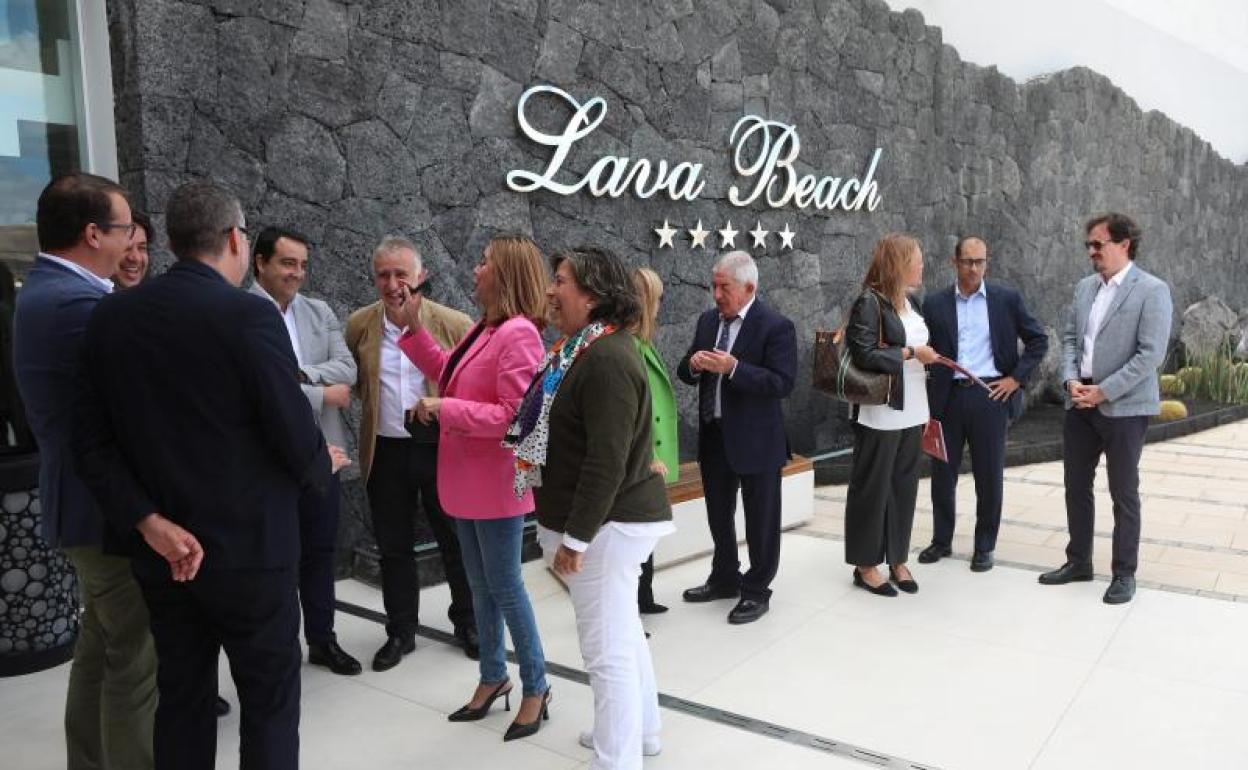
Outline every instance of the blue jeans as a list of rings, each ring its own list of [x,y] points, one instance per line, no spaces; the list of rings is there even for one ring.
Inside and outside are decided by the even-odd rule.
[[[496,684],[507,678],[506,657],[503,635],[504,619],[510,632],[519,666],[524,696],[542,695],[547,689],[544,655],[533,610],[521,576],[521,554],[524,516],[513,516],[499,519],[479,520],[455,519],[461,548],[463,563],[472,595],[479,640],[480,655],[479,662],[481,684]]]

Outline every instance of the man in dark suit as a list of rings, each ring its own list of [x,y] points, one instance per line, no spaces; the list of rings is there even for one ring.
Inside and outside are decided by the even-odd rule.
[[[781,471],[789,457],[781,404],[794,387],[796,364],[796,335],[793,323],[757,299],[758,269],[750,255],[736,250],[722,257],[713,269],[713,295],[717,307],[699,316],[694,341],[677,368],[680,380],[699,388],[699,432],[698,457],[714,550],[711,575],[703,585],[684,591],[685,601],[698,602],[741,596],[728,617],[729,624],[752,623],[768,611],[770,587],[778,568],[781,531]],[[742,576],[737,551],[735,516],[738,489],[743,498],[750,569]]]
[[[940,366],[929,369],[928,398],[931,416],[941,421],[948,452],[948,463],[933,459],[931,491],[934,521],[932,543],[919,554],[920,563],[933,563],[950,554],[956,518],[955,496],[964,445],[969,443],[977,498],[976,525],[971,571],[982,572],[992,569],[1002,510],[1004,456],[1008,424],[1022,413],[1022,390],[1048,349],[1048,338],[1042,326],[1028,311],[1019,292],[1006,286],[985,281],[989,257],[986,242],[970,235],[958,240],[952,261],[957,275],[954,285],[926,297],[922,312],[930,333],[930,345],[990,386],[986,391],[960,372]],[[1020,357],[1018,341],[1022,341],[1025,349]]]
[[[302,490],[327,488],[330,474],[346,461],[340,449],[327,447],[299,385],[297,362],[285,329],[270,302],[237,289],[249,267],[248,240],[238,199],[213,183],[199,182],[178,187],[166,206],[169,245],[179,261],[165,274],[100,303],[86,331],[87,371],[93,395],[77,412],[76,448],[82,475],[107,517],[110,532],[132,548],[134,571],[148,606],[159,660],[155,747],[156,768],[212,768],[215,763],[216,731],[214,710],[219,651],[225,648],[241,704],[240,763],[243,768],[297,768],[301,653],[298,643],[299,498]]]
[[[152,726],[157,704],[156,653],[149,627],[148,613],[128,559],[103,551],[103,520],[74,460],[72,445],[73,412],[86,396],[84,332],[95,308],[114,286],[110,280],[128,247],[135,227],[124,190],[109,180],[89,174],[71,173],[52,180],[40,195],[36,217],[41,251],[27,277],[16,304],[13,360],[16,378],[40,452],[41,533],[47,545],[62,549],[74,566],[83,607],[66,696],[65,723],[68,768],[105,767],[143,768],[152,766]]]

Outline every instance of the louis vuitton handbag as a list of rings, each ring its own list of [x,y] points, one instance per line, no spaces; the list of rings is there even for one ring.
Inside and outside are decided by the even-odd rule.
[[[813,360],[813,373],[812,384],[814,388],[845,402],[862,405],[879,405],[887,403],[893,379],[892,375],[863,369],[854,364],[848,346],[845,334],[849,316],[847,312],[845,321],[838,330],[816,330]],[[882,310],[877,297],[877,308],[880,317],[878,347],[884,348]]]

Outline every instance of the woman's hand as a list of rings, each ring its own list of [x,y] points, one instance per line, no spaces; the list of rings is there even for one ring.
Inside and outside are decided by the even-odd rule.
[[[935,364],[940,356],[934,349],[926,345],[920,345],[912,348],[914,358],[915,358],[925,365]]]
[[[423,425],[428,425],[434,420],[438,418],[440,411],[440,406],[442,399],[438,397],[422,397],[417,403],[415,409],[417,418]]]
[[[571,574],[581,572],[583,565],[583,553],[574,550],[565,545],[560,545],[552,561],[552,568],[557,575],[564,576]]]
[[[407,286],[407,296],[402,307],[402,316],[408,330],[415,332],[422,328],[420,317],[420,310],[422,303],[422,295],[412,289],[424,283],[427,278],[427,270],[422,268],[414,283]]]

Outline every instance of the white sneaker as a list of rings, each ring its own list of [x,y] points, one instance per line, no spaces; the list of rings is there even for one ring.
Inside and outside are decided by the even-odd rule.
[[[661,744],[657,738],[643,738],[643,756],[656,756],[660,754],[661,750]],[[594,750],[594,745],[592,731],[582,731],[579,736],[579,744],[587,749]]]

